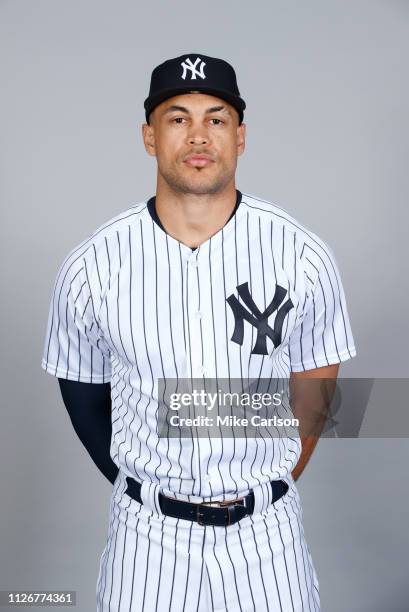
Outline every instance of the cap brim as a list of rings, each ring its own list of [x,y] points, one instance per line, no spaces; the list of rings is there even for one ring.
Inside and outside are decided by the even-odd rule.
[[[169,98],[191,91],[198,91],[209,94],[224,100],[232,106],[241,114],[246,107],[244,100],[238,96],[234,96],[229,92],[217,89],[210,88],[204,85],[195,85],[176,87],[163,90],[155,96],[149,97],[144,101],[144,106],[147,116],[151,113],[154,108]]]

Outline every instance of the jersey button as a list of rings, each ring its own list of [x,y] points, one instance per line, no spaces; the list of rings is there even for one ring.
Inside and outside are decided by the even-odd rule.
[[[205,366],[202,365],[200,368],[200,371],[202,375],[205,375],[206,374],[206,370]]]
[[[204,314],[200,311],[196,311],[196,317],[197,319],[201,319],[203,315]]]

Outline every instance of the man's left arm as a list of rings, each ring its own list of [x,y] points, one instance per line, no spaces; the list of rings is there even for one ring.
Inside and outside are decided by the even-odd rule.
[[[302,450],[298,462],[292,472],[294,480],[298,479],[308,462],[313,452],[324,427],[330,404],[334,395],[339,367],[340,363],[300,372],[291,372],[289,383],[292,413],[300,422],[299,433]]]
[[[295,480],[299,477],[306,465],[318,441],[326,422],[330,405],[336,389],[336,382],[340,363],[356,356],[356,349],[349,318],[345,295],[338,266],[334,254],[328,245],[315,235],[309,234],[304,237],[305,241],[300,250],[300,255],[304,270],[304,279],[307,292],[301,321],[291,334],[289,342],[290,372],[289,386],[291,410],[296,418],[300,420],[299,433],[302,449],[299,460],[292,473]]]

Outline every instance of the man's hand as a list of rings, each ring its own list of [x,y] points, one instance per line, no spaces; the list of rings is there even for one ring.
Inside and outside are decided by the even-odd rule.
[[[301,372],[291,372],[289,384],[291,406],[294,417],[299,418],[300,422],[299,432],[302,450],[299,460],[292,473],[293,479],[297,480],[305,467],[315,447],[322,432],[328,413],[328,409],[334,395],[339,367],[340,363]]]

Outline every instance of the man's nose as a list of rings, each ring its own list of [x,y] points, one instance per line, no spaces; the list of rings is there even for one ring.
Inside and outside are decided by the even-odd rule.
[[[199,135],[193,135],[189,136],[189,144],[195,145],[196,144],[207,144],[208,140],[207,136],[197,134]]]
[[[192,125],[189,131],[188,136],[188,140],[189,144],[194,145],[201,145],[209,143],[209,137],[207,131],[203,125]]]

